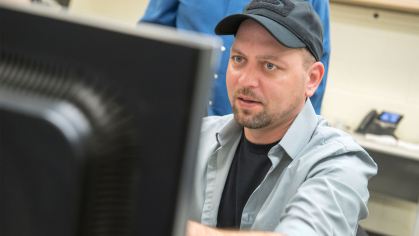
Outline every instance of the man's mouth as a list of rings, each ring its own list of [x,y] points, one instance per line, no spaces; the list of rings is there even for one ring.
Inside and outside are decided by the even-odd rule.
[[[238,106],[244,109],[253,109],[253,108],[258,106],[262,104],[262,103],[257,100],[252,98],[253,97],[242,95],[237,96]]]
[[[239,100],[249,103],[256,103],[256,101],[243,99],[244,98],[238,98]]]
[[[251,103],[261,103],[255,99],[252,98],[248,96],[240,95],[237,99],[244,102]]]

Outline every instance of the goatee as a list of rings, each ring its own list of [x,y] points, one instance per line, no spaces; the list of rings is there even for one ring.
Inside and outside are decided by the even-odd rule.
[[[266,127],[272,124],[274,116],[267,113],[265,106],[261,112],[252,115],[252,111],[245,109],[241,109],[237,108],[236,104],[237,103],[233,102],[232,107],[233,112],[235,121],[240,125],[250,129],[258,129]],[[242,88],[237,90],[232,101],[236,101],[238,96],[241,95],[249,96],[256,101],[261,101],[250,89],[246,88]],[[261,103],[263,106],[265,104]]]

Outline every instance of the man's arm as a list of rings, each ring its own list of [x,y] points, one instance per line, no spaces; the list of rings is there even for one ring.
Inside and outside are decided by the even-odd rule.
[[[189,221],[188,223],[186,236],[283,236],[285,235],[275,233],[273,232],[261,232],[251,231],[223,230],[210,227],[201,224],[193,221]]]
[[[377,166],[366,152],[357,151],[349,145],[346,145],[347,150],[354,150],[354,152],[339,155],[324,159],[313,166],[308,174],[305,182],[299,187],[297,192],[288,204],[285,210],[285,214],[281,216],[281,221],[275,231],[291,235],[355,235],[358,224],[360,220],[365,219],[368,215],[367,203],[369,198],[369,194],[367,186],[369,179],[377,173]],[[314,151],[312,156],[318,155]]]
[[[150,0],[150,1],[145,13],[141,19],[140,22],[145,22],[158,24],[168,26],[176,27],[176,21],[177,13],[179,2],[178,0]]]

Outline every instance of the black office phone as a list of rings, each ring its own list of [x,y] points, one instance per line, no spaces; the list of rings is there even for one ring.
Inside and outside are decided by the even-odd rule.
[[[399,114],[390,112],[384,111],[379,115],[376,110],[371,110],[366,116],[356,131],[356,132],[364,134],[367,133],[381,135],[390,135],[395,137],[394,132],[398,124],[401,120],[403,116]]]

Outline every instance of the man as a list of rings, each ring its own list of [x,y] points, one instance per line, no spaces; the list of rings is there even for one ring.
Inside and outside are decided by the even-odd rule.
[[[211,34],[213,34],[215,25],[223,18],[228,15],[242,12],[243,8],[250,0],[206,0],[202,1],[188,0],[150,0],[149,5],[141,21],[169,26]],[[234,39],[233,35],[223,35],[222,38],[224,43],[221,49],[221,63],[219,68],[213,76],[212,90],[207,105],[208,115],[224,115],[231,114],[232,112],[227,93],[225,77],[228,62],[230,57],[229,52]],[[320,115],[320,110],[324,92],[325,90],[327,69],[329,60],[330,50],[329,15],[329,0],[306,0],[311,3],[322,20],[325,30],[325,35],[323,43],[324,51],[321,60],[325,68],[325,75],[314,95],[310,98],[316,113]],[[273,0],[261,0],[269,2]]]
[[[235,40],[231,48],[231,55],[227,71],[227,90],[234,115],[205,117],[202,128],[190,218],[187,235],[285,235],[289,236],[326,235],[350,236],[356,234],[358,223],[368,215],[367,203],[369,196],[367,186],[368,180],[377,173],[377,166],[368,154],[348,134],[329,127],[325,119],[316,115],[309,98],[315,93],[324,73],[324,67],[321,61],[323,31],[321,21],[308,2],[297,0],[266,1],[254,0],[245,7],[242,14],[230,15],[219,22],[215,29],[216,34],[235,34]]]

